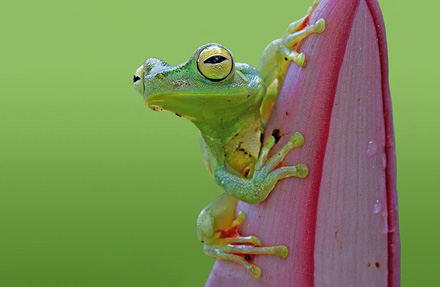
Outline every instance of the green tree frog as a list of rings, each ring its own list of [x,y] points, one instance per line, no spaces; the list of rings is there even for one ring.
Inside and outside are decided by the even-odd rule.
[[[256,236],[241,236],[237,229],[246,217],[242,211],[235,217],[236,204],[238,200],[253,204],[264,201],[279,180],[288,177],[305,178],[308,174],[308,167],[303,164],[279,167],[289,151],[302,146],[305,138],[299,133],[293,134],[288,143],[269,159],[269,152],[276,142],[272,135],[262,144],[265,121],[270,113],[271,107],[278,92],[278,85],[282,80],[289,63],[293,61],[300,67],[304,61],[304,55],[295,51],[296,44],[310,34],[324,32],[325,22],[322,18],[312,25],[308,25],[309,17],[320,0],[315,0],[303,18],[290,24],[284,36],[270,43],[263,52],[258,69],[247,64],[235,62],[230,50],[219,44],[210,43],[199,47],[185,63],[174,67],[156,58],[149,58],[136,71],[134,77],[134,86],[143,96],[146,105],[156,111],[169,111],[194,123],[200,132],[200,139],[203,158],[210,173],[216,182],[226,191],[202,210],[197,220],[197,232],[199,240],[204,243],[204,253],[214,258],[233,261],[243,266],[257,278],[262,274],[260,268],[252,262],[255,255],[272,255],[284,258],[288,255],[288,250],[284,245],[264,247]]]

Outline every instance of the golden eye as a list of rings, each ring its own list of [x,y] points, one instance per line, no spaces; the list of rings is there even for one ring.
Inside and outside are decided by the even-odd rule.
[[[210,80],[215,81],[220,81],[224,79],[232,72],[233,68],[233,62],[232,55],[224,48],[217,46],[211,46],[206,48],[200,53],[197,63],[198,69],[203,76]]]

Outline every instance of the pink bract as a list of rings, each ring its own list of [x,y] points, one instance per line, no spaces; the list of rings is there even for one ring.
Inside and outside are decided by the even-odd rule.
[[[241,227],[241,235],[257,235],[265,246],[285,244],[290,252],[287,260],[269,256],[256,257],[255,262],[262,270],[261,279],[255,279],[242,267],[234,263],[218,260],[215,265],[205,286],[214,287],[253,287],[264,286],[277,287],[384,286],[393,287],[400,286],[400,247],[397,210],[396,165],[391,103],[388,80],[388,66],[385,30],[381,12],[377,0],[322,0],[310,19],[311,23],[322,17],[327,22],[324,34],[309,36],[299,49],[306,55],[307,62],[302,69],[293,64],[289,68],[266,130],[266,136],[278,128],[284,135],[273,150],[285,144],[290,136],[297,131],[304,135],[306,142],[303,147],[290,153],[284,164],[306,163],[311,171],[306,179],[291,178],[280,181],[268,199],[261,204],[253,205],[239,203],[237,210],[243,210],[247,215],[247,219]]]

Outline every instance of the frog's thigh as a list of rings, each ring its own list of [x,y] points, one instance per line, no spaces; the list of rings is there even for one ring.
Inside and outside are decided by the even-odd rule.
[[[205,242],[207,238],[208,239],[214,234],[216,230],[229,229],[235,217],[235,211],[238,200],[233,196],[227,193],[223,193],[212,202],[207,205],[201,212],[198,218],[197,225],[198,239]]]

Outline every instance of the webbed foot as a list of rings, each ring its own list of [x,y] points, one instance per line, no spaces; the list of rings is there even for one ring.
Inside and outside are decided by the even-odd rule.
[[[309,20],[310,16],[313,12],[320,0],[315,0],[308,10],[307,14],[301,19],[290,24],[287,29],[285,34],[281,40],[282,47],[281,48],[283,52],[285,61],[291,60],[295,62],[298,66],[302,66],[304,64],[305,58],[304,54],[296,52],[297,45],[300,41],[312,34],[317,34],[322,33],[325,29],[325,20],[321,18],[311,25],[308,25]]]
[[[241,210],[236,219],[234,220],[229,229],[216,231],[210,239],[204,244],[204,252],[209,256],[219,259],[228,260],[239,264],[248,270],[255,278],[259,278],[261,275],[261,269],[253,263],[255,255],[271,255],[286,258],[288,254],[287,248],[283,245],[266,247],[261,246],[261,242],[256,236],[250,236],[242,237],[238,232],[238,227],[245,219],[245,215]]]
[[[282,166],[282,163],[287,154],[293,149],[301,147],[304,143],[304,138],[301,133],[296,132],[284,146],[274,155],[271,158],[267,159],[269,153],[275,143],[275,138],[272,136],[268,137],[261,150],[260,155],[255,165],[252,177],[252,181],[254,185],[254,192],[246,202],[251,203],[257,203],[265,200],[276,184],[280,180],[289,177],[305,178],[308,174],[308,167],[304,164],[301,163],[293,166]]]
[[[307,177],[308,173],[308,167],[304,164],[298,164],[294,166],[284,166],[274,170],[284,159],[287,154],[293,149],[302,147],[304,143],[304,138],[302,134],[297,131],[282,148],[274,155],[268,160],[267,157],[270,151],[275,144],[275,140],[274,136],[268,137],[263,146],[258,160],[255,166],[254,178],[257,177],[270,177],[269,179],[275,178],[278,180],[287,177],[295,176],[296,177],[303,178]]]
[[[274,155],[268,159],[268,155],[275,143],[275,139],[272,135],[266,140],[261,150],[258,158],[249,177],[243,178],[230,173],[221,166],[215,171],[214,175],[218,184],[223,187],[226,192],[238,199],[251,204],[259,203],[265,200],[273,189],[279,180],[289,177],[305,178],[308,174],[308,167],[304,164],[298,164],[294,166],[281,166],[286,155],[293,149],[301,147],[304,143],[304,137],[299,133],[295,133],[285,145]]]

